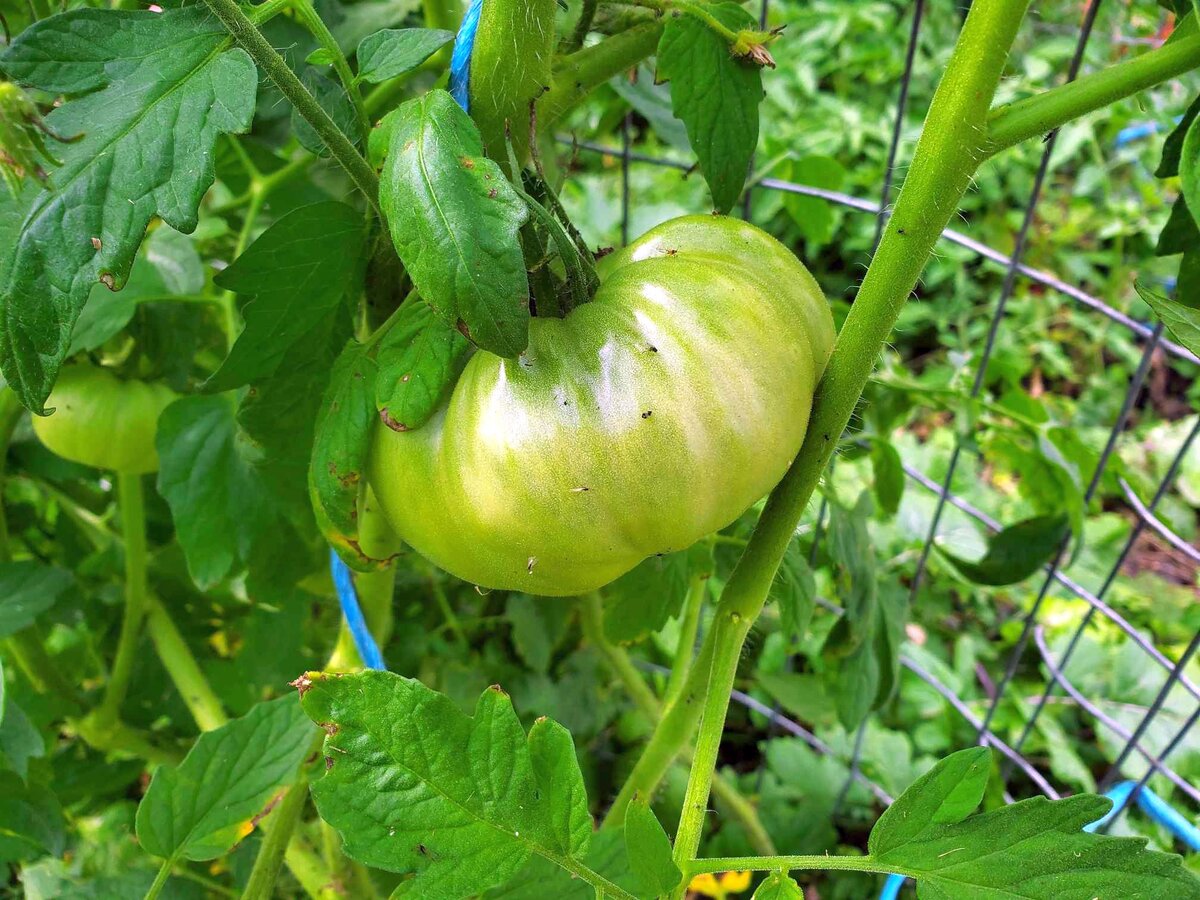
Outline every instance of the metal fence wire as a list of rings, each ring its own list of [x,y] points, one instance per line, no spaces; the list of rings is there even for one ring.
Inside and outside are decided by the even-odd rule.
[[[1098,787],[1115,798],[1116,808],[1099,826],[1105,828],[1140,795],[1152,776],[1158,774],[1199,807],[1200,791],[1171,767],[1171,758],[1200,717],[1200,689],[1184,672],[1200,645],[1200,631],[1174,660],[1104,599],[1137,542],[1148,531],[1199,565],[1200,552],[1156,515],[1159,505],[1169,495],[1200,430],[1199,418],[1149,498],[1140,498],[1126,482],[1121,482],[1133,529],[1108,566],[1099,590],[1090,591],[1063,572],[1066,541],[1038,577],[1036,598],[1024,616],[1017,642],[996,672],[979,673],[987,698],[981,714],[911,655],[902,655],[901,665],[940,694],[975,733],[977,742],[1000,753],[1003,775],[1019,797],[1039,792],[1052,799],[1061,796],[1040,761],[1030,757],[1026,747],[1048,705],[1068,701],[1091,720],[1096,732],[1107,731],[1121,746]],[[1142,352],[1084,497],[1091,502],[1143,393],[1153,357],[1157,354],[1200,368],[1200,358],[1164,337],[1161,324],[1142,323],[1061,278],[1021,262],[1058,136],[1049,134],[1010,255],[948,228],[942,238],[1004,268],[1004,283],[992,302],[990,324],[975,363],[977,367],[969,396],[973,400],[983,392],[988,363],[1005,320],[1005,309],[1020,279],[1034,283],[1123,328],[1141,345]],[[1142,710],[1133,728],[1118,721],[1094,703],[1067,676],[1068,667],[1088,630],[1102,624],[1108,632],[1114,627],[1144,654],[1147,672],[1161,672],[1161,685],[1152,703]],[[958,4],[947,0],[928,11],[926,0],[912,0],[903,75],[896,89],[896,103],[884,181],[877,201],[769,177],[748,184],[742,209],[748,219],[752,191],[779,191],[815,197],[876,219],[875,245],[888,216],[921,28],[929,15],[960,16]],[[960,440],[953,447],[944,476],[936,480],[906,462],[902,468],[915,487],[936,497],[936,507],[911,580],[910,598],[915,598],[947,506],[952,506],[994,533],[1003,526],[950,489],[963,452],[975,452]],[[632,166],[645,165],[688,170],[687,164],[634,151],[629,114],[621,126],[621,147],[572,141],[579,152],[602,153],[621,161],[621,234],[628,240]],[[1050,647],[1045,635],[1044,606],[1051,589],[1067,592],[1086,607],[1060,650]],[[769,719],[772,728],[800,738],[819,753],[837,756],[835,750],[809,730],[748,694],[735,691],[732,698]],[[1084,10],[1065,80],[1077,77],[1103,0],[1090,0]],[[860,771],[865,723],[848,755],[842,754],[851,781],[861,782],[880,802],[892,801],[887,791]],[[1014,696],[1014,676],[1029,677],[1031,672],[1044,672],[1045,688],[1034,700]],[[1159,721],[1169,696],[1177,704],[1181,696],[1196,708],[1173,729]],[[1002,703],[1010,724],[1012,712],[1021,717],[1013,740],[1006,740],[993,728]],[[762,0],[759,21],[766,23],[769,0]],[[825,511],[822,506],[814,535],[819,540]],[[1131,782],[1121,790],[1110,790],[1125,777]],[[822,601],[830,610],[841,612],[832,602]],[[1153,743],[1147,737],[1158,722]]]

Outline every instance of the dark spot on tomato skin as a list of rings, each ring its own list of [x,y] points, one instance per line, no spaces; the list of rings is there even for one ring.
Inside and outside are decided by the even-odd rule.
[[[641,414],[641,419],[647,419],[652,416],[652,410],[647,410]]]
[[[659,352],[657,347],[652,345],[648,347],[650,353],[657,353]]]

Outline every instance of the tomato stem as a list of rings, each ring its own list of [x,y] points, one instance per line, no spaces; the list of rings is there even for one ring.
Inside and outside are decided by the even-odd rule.
[[[333,60],[333,66],[354,109],[360,131],[359,138],[365,142],[370,130],[370,120],[357,81],[339,44],[314,7],[311,0],[292,0],[292,6],[297,18]]]
[[[707,577],[700,575],[691,577],[680,621],[680,631],[672,666],[665,693],[666,702],[671,703],[677,697],[690,673],[704,600],[707,594]]]
[[[1200,34],[1173,41],[1142,55],[1025,99],[994,109],[989,116],[984,152],[989,156],[1025,140],[1044,135],[1074,119],[1200,66]]]
[[[675,861],[685,870],[695,857],[699,845],[730,696],[745,637],[762,608],[786,548],[855,407],[883,345],[942,232],[950,220],[984,155],[989,107],[1029,0],[995,0],[973,4],[935,96],[890,222],[836,343],[816,394],[805,440],[791,468],[770,496],[748,546],[723,591],[709,639],[712,659],[695,755],[675,842]],[[686,878],[673,894],[682,897]]]
[[[147,630],[163,665],[197,725],[203,731],[210,731],[229,721],[221,702],[209,684],[193,654],[160,600],[147,593],[145,611]]]
[[[203,0],[227,28],[234,39],[250,56],[321,138],[334,158],[341,164],[357,187],[378,213],[379,180],[375,170],[359,152],[294,73],[283,58],[245,14],[234,0]]]
[[[770,856],[764,857],[733,857],[698,859],[689,863],[686,871],[689,876],[700,874],[730,871],[794,871],[799,870],[854,871],[881,874],[897,874],[913,877],[908,871],[883,866],[869,855],[857,856],[831,856],[824,854],[819,855]]]
[[[121,472],[117,474],[118,501],[124,550],[125,580],[125,603],[116,652],[106,685],[102,704],[96,712],[101,725],[115,722],[118,718],[121,705],[127,693],[141,636],[141,628],[146,609],[147,585],[147,549],[145,527],[145,508],[144,489],[141,475]]]

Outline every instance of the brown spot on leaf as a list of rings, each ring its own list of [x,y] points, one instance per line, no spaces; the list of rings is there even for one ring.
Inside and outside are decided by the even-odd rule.
[[[328,722],[324,722],[322,723],[318,723],[321,728],[325,731],[327,735],[332,736],[336,735],[338,733],[339,729],[336,723]]]
[[[463,156],[460,160],[464,168],[472,171],[475,167],[475,162],[471,157],[467,156]]]
[[[415,148],[416,141],[411,139],[406,142],[402,148],[403,152],[408,152]]]
[[[324,759],[326,772],[330,771],[333,767],[334,763],[334,758],[325,755]]]
[[[98,251],[102,249],[102,243],[100,238],[94,236],[90,239],[92,245],[94,249]]]
[[[494,199],[498,196],[498,192],[496,188],[490,188],[487,193],[487,197],[490,199]]]
[[[115,278],[110,272],[104,272],[99,277],[99,282],[111,291],[116,291],[116,285]]]
[[[465,337],[473,342],[473,340],[468,326],[463,319],[459,318],[456,323],[456,329]]]
[[[379,410],[380,420],[390,429],[397,432],[404,432],[408,430],[408,426],[392,417],[386,407],[385,407]]]
[[[297,690],[302,698],[313,685],[313,681],[308,674],[303,674],[288,684]]]
[[[411,373],[406,373],[400,378],[401,382],[406,383],[410,381],[411,377]]]

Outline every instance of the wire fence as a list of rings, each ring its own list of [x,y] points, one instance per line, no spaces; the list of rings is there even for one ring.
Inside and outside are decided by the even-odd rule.
[[[1200,792],[1169,763],[1200,716],[1200,689],[1184,672],[1200,645],[1200,632],[1174,660],[1105,600],[1139,540],[1149,531],[1194,562],[1200,563],[1200,551],[1172,530],[1156,512],[1170,493],[1200,430],[1199,418],[1148,499],[1142,500],[1125,481],[1120,482],[1133,527],[1094,593],[1063,572],[1069,541],[1065,541],[1041,573],[1035,599],[1023,617],[1020,634],[997,675],[980,671],[980,683],[986,699],[982,714],[911,655],[902,655],[901,665],[936,691],[975,733],[977,743],[994,748],[1002,758],[1002,771],[1014,792],[1024,797],[1031,789],[1052,799],[1061,796],[1045,769],[1045,760],[1032,758],[1027,748],[1047,708],[1065,701],[1090,718],[1095,731],[1107,731],[1120,746],[1098,786],[1104,791],[1128,776],[1134,787],[1114,794],[1118,807],[1100,825],[1107,828],[1126,805],[1134,803],[1152,776],[1159,775],[1200,807]],[[985,373],[1005,320],[1006,307],[1021,279],[1035,283],[1126,329],[1143,350],[1085,493],[1085,503],[1093,500],[1141,396],[1156,354],[1198,367],[1200,360],[1186,349],[1164,338],[1161,324],[1142,323],[1060,277],[1022,262],[1058,135],[1049,134],[1010,255],[948,228],[942,238],[1004,268],[1004,282],[994,301],[985,341],[979,351],[969,399],[976,400],[986,387]],[[1123,724],[1086,696],[1068,677],[1069,666],[1087,632],[1099,625],[1118,630],[1145,655],[1148,671],[1161,673],[1162,682],[1151,705],[1139,708],[1136,725]],[[928,11],[926,0],[912,0],[903,75],[899,83],[885,175],[878,201],[773,178],[762,178],[747,186],[742,215],[750,216],[752,191],[778,191],[819,198],[853,211],[876,217],[875,245],[886,223],[922,26],[928,15],[958,15],[955,3],[945,2]],[[903,471],[915,486],[934,495],[936,503],[910,585],[910,600],[917,595],[947,507],[955,508],[990,531],[1000,531],[1001,524],[953,492],[952,485],[962,454],[972,452],[959,438],[954,445],[944,475],[937,480],[905,462]],[[687,164],[634,151],[629,114],[621,126],[621,147],[573,141],[578,151],[605,154],[621,160],[621,237],[628,240],[632,166],[645,165],[688,170]],[[1047,642],[1045,607],[1052,590],[1063,590],[1087,607],[1058,652]],[[832,748],[808,729],[751,696],[735,690],[733,699],[768,718],[772,729],[796,736],[820,753],[836,756]],[[1103,0],[1091,0],[1085,8],[1065,80],[1078,76]],[[880,802],[891,802],[887,791],[860,771],[865,723],[856,735],[850,755],[842,755],[852,781],[861,782]],[[1177,725],[1156,731],[1153,743],[1148,736],[1168,705],[1182,694],[1196,708]],[[1036,698],[1015,698],[1014,680],[1032,673],[1044,672],[1045,687]],[[1016,738],[1007,740],[996,731],[997,715],[1003,705],[1008,727],[1017,714]],[[822,505],[814,534],[819,541],[825,510]],[[769,0],[762,0],[760,22],[767,22]],[[824,606],[839,614],[838,606],[824,600]]]

